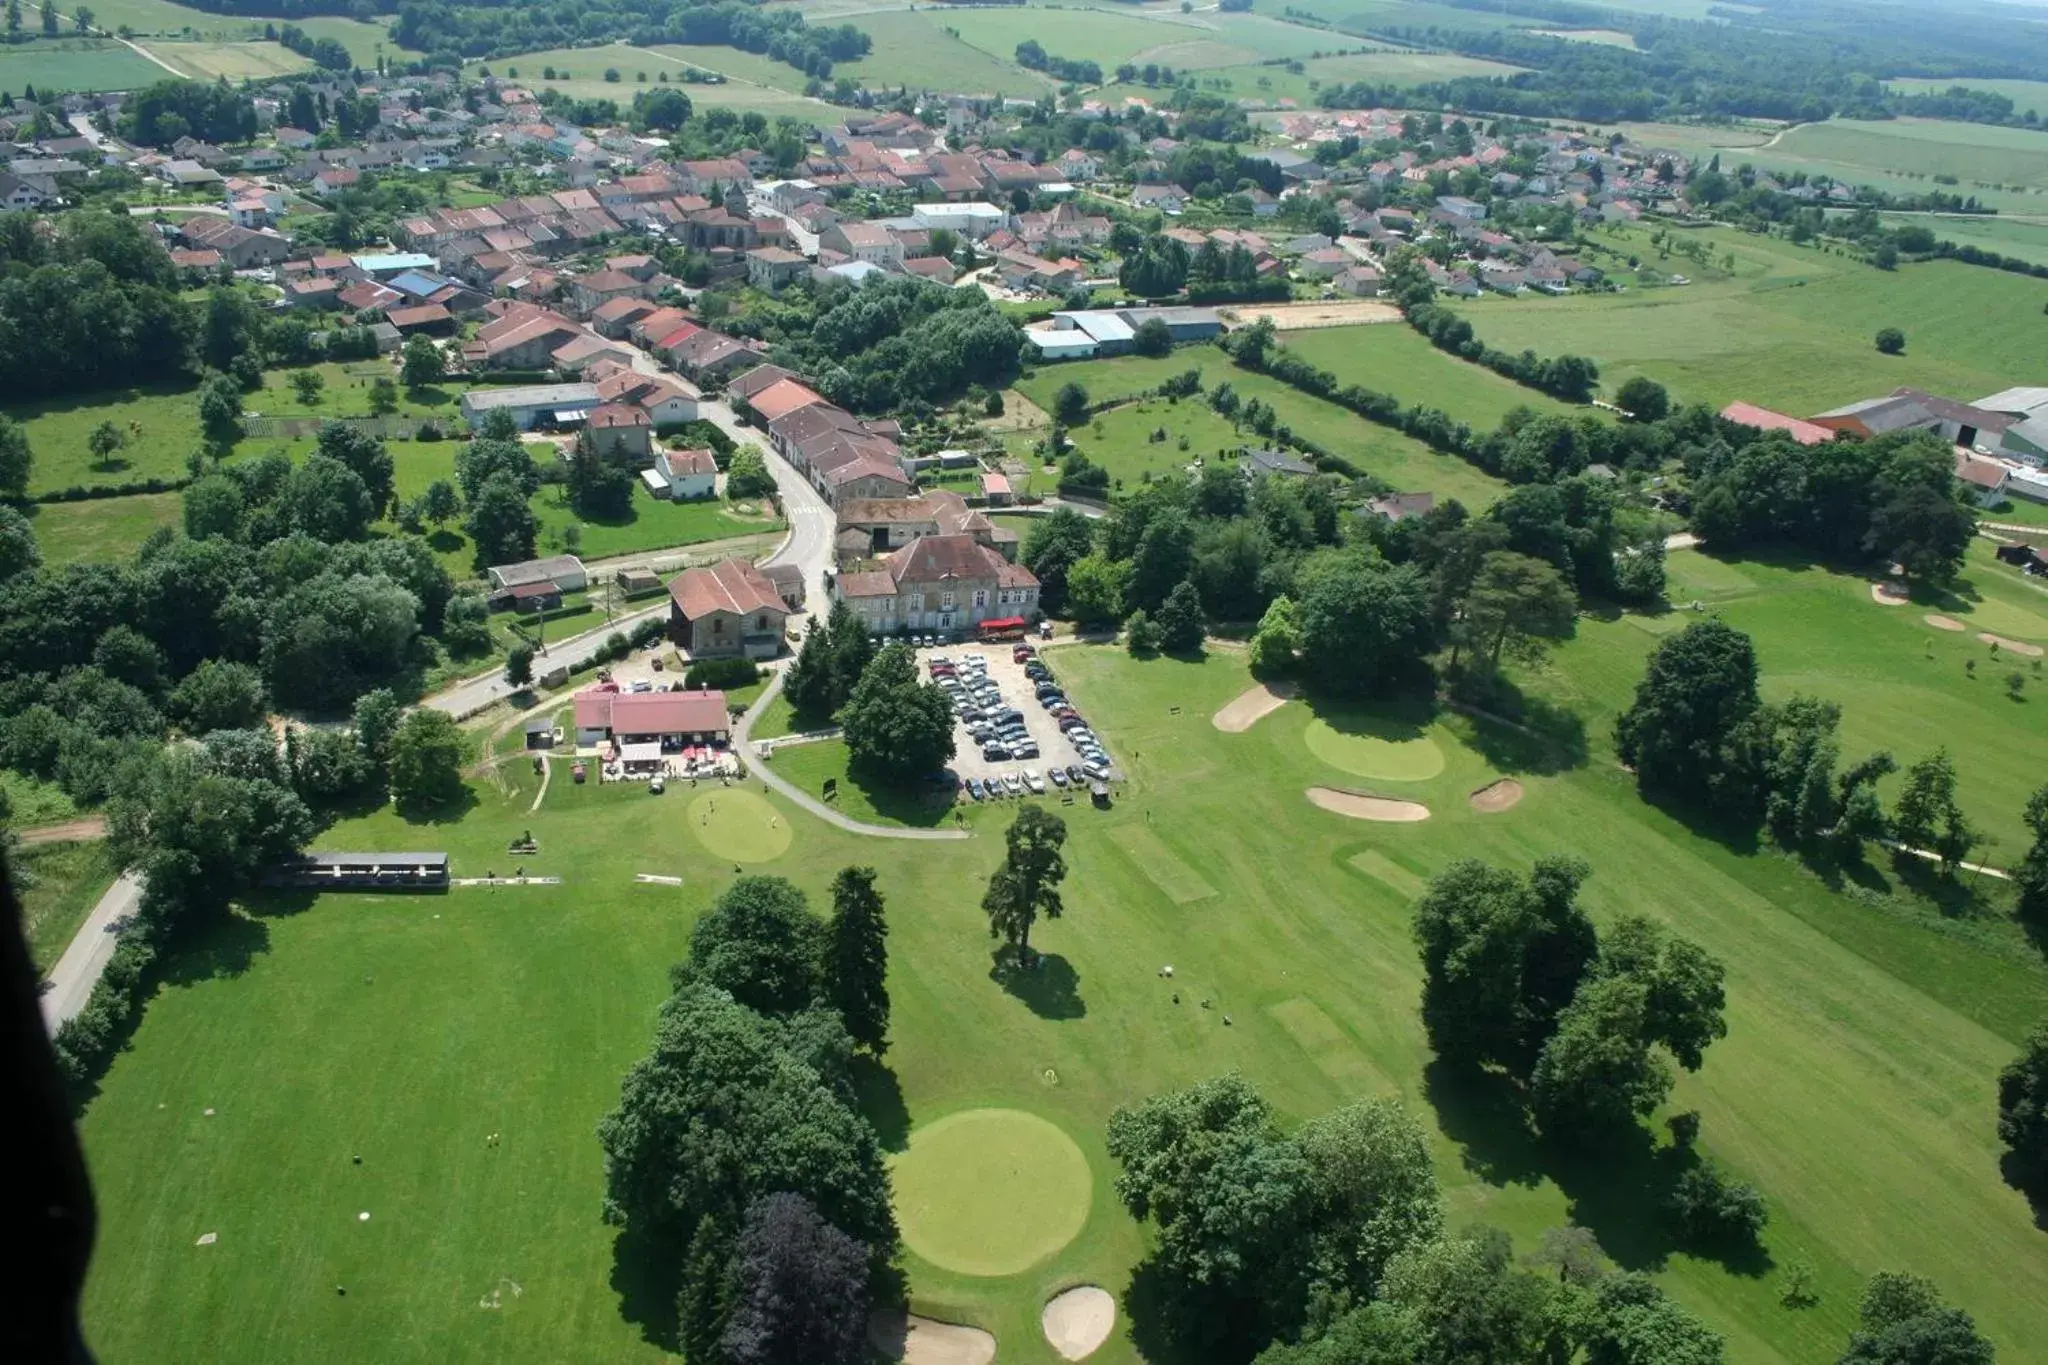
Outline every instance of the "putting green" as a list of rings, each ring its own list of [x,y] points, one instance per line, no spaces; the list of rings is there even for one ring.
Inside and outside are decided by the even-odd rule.
[[[1410,740],[1389,740],[1366,734],[1339,730],[1320,717],[1310,721],[1303,736],[1310,751],[1322,761],[1351,774],[1387,781],[1423,781],[1441,774],[1446,758],[1434,739],[1426,735]]]
[[[687,807],[686,818],[691,830],[711,853],[742,863],[770,862],[788,849],[793,839],[789,824],[765,798],[750,790],[736,787],[704,790]]]
[[[1087,1160],[1073,1140],[1055,1124],[1026,1111],[988,1108],[957,1112],[914,1131],[905,1151],[890,1161],[895,1207],[905,1243],[922,1258],[942,1268],[971,1276],[1000,1276],[1018,1273],[1054,1254],[1077,1236],[1088,1218],[1093,1186]]]
[[[2000,600],[1986,599],[1978,602],[1971,608],[1966,618],[1969,625],[1998,634],[2028,640],[2048,639],[2048,618]]]

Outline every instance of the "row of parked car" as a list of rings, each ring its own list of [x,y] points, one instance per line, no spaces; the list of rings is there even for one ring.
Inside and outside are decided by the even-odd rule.
[[[1042,795],[1048,791],[1048,777],[1052,787],[1079,791],[1092,784],[1082,765],[1074,764],[1066,767],[1052,766],[1042,776],[1035,767],[997,777],[966,779],[963,785],[969,796],[976,801],[1001,799],[1006,796],[1020,796],[1026,793]],[[1092,780],[1094,785],[1101,785],[1098,777]]]
[[[1033,684],[1038,702],[1054,719],[1082,760],[1081,768],[1085,776],[1097,782],[1106,778],[1110,760],[1099,740],[1080,714],[1070,703],[1046,664],[1036,657],[1024,656],[1023,661],[1026,674]],[[1020,650],[1028,650],[1030,646],[1019,646]]]
[[[957,717],[989,761],[1037,759],[1041,753],[1030,736],[1021,711],[1006,704],[996,683],[988,677],[986,659],[977,655],[966,656],[958,663],[944,656],[936,656],[927,663],[934,682],[945,692]]]

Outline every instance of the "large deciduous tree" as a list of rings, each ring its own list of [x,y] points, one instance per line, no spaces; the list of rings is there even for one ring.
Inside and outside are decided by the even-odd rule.
[[[380,516],[393,500],[395,469],[394,460],[382,440],[364,429],[342,422],[323,423],[317,438],[316,450],[319,455],[338,461],[356,474],[362,481],[369,495],[374,516]]]
[[[778,1191],[751,1203],[734,1252],[730,1315],[720,1344],[729,1365],[864,1365],[870,1358],[867,1337],[870,1248],[825,1221],[810,1202],[799,1194]]]
[[[428,706],[408,712],[391,737],[388,760],[390,789],[400,811],[423,812],[441,808],[453,801],[463,789],[460,768],[463,751],[462,734],[452,717]]]
[[[498,473],[488,478],[470,498],[466,527],[473,541],[475,565],[480,569],[528,560],[534,556],[539,523],[528,502],[527,495],[510,474]]]
[[[1553,564],[1507,550],[1486,554],[1464,599],[1453,635],[1454,651],[1467,645],[1489,665],[1498,665],[1504,653],[1523,659],[1537,657],[1548,642],[1570,638],[1575,626],[1576,598],[1571,586]]]
[[[1977,1330],[1969,1314],[1947,1305],[1933,1283],[1915,1275],[1885,1272],[1871,1277],[1859,1306],[1859,1327],[1852,1335],[1840,1365],[1992,1365],[1996,1350]]]
[[[1616,721],[1616,741],[1620,759],[1634,769],[1640,787],[1696,802],[1740,799],[1746,807],[1753,799],[1755,766],[1743,743],[1744,731],[1760,705],[1756,655],[1749,637],[1718,620],[1696,622],[1660,642],[1650,656],[1645,676],[1638,684],[1632,706]]]
[[[785,878],[750,874],[736,879],[697,923],[691,935],[690,966],[701,979],[728,992],[738,1002],[763,1014],[786,1015],[806,1008],[825,994],[820,972],[826,927],[810,914],[804,894]]]
[[[2048,1198],[2048,1021],[2033,1028],[2019,1054],[2000,1072],[1998,1088],[1998,1133],[2006,1148],[2016,1182],[2038,1198]]]
[[[1374,696],[1419,675],[1435,639],[1422,576],[1413,565],[1394,565],[1346,551],[1319,566],[1304,568],[1300,609],[1303,671],[1330,692],[1351,696]]]
[[[894,644],[879,653],[853,688],[841,712],[842,731],[853,763],[888,780],[901,783],[923,777],[941,769],[954,753],[953,716],[943,693],[936,686],[919,680],[910,650]]]
[[[1005,835],[1005,858],[992,875],[981,904],[988,917],[991,937],[1000,937],[1013,948],[1021,960],[1029,961],[1029,933],[1039,918],[1058,919],[1065,909],[1059,887],[1067,871],[1062,850],[1068,832],[1064,820],[1033,803],[1022,806]]]
[[[2016,915],[2038,941],[2048,943],[2048,784],[2031,794],[2024,811],[2023,821],[2035,836],[2028,850],[2011,874],[2016,896]]]

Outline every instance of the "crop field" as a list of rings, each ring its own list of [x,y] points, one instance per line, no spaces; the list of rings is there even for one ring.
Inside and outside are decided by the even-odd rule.
[[[556,784],[531,815],[534,779],[515,763],[457,819],[409,826],[389,810],[334,826],[321,847],[447,848],[459,876],[505,864],[505,840],[529,829],[544,850],[526,865],[563,886],[252,905],[185,962],[91,1102],[83,1128],[104,1222],[85,1309],[88,1335],[105,1358],[264,1360],[371,1348],[391,1362],[655,1358],[619,1309],[593,1129],[645,1045],[668,965],[735,866],[792,877],[819,905],[838,866],[876,862],[888,901],[894,1016],[887,1077],[863,1098],[914,1199],[950,1198],[917,1163],[956,1113],[993,1109],[1057,1127],[1086,1163],[1085,1214],[1035,1224],[996,1274],[977,1274],[924,1216],[903,1261],[916,1310],[989,1328],[1006,1360],[1047,1361],[1038,1306],[1069,1283],[1100,1283],[1123,1298],[1143,1240],[1114,1202],[1102,1126],[1114,1104],[1235,1068],[1253,1077],[1290,1124],[1365,1094],[1397,1094],[1429,1124],[1453,1224],[1484,1218],[1530,1249],[1543,1229],[1576,1220],[1625,1265],[1643,1267],[1728,1336],[1730,1360],[1817,1365],[1840,1354],[1862,1277],[1881,1267],[1928,1273],[2017,1360],[2048,1328],[2048,1276],[2024,1202],[1998,1179],[1991,1096],[1994,1073],[2048,1000],[2048,973],[2007,924],[1935,915],[1874,866],[1862,901],[1836,894],[1787,858],[1715,844],[1641,802],[1607,746],[1610,727],[1666,617],[1590,621],[1527,685],[1579,717],[1587,753],[1546,757],[1472,722],[1290,704],[1243,734],[1219,734],[1208,718],[1249,684],[1241,655],[1136,662],[1117,649],[1071,647],[1052,658],[1062,682],[1128,758],[1132,778],[1111,812],[1069,807],[1067,914],[1034,936],[1050,962],[1042,984],[991,974],[989,940],[967,904],[996,861],[1004,811],[967,808],[973,838],[899,856],[766,797],[765,808],[794,835],[779,852],[754,829],[699,830],[690,793]],[[1636,1170],[1560,1168],[1427,1067],[1407,909],[1421,881],[1466,854],[1514,865],[1557,849],[1582,853],[1595,869],[1584,898],[1596,921],[1635,911],[1673,924],[1728,963],[1729,1033],[1671,1099],[1702,1114],[1705,1148],[1770,1199],[1769,1266],[1741,1274],[1667,1249]],[[2048,718],[1963,673],[1964,636],[1932,637],[1914,610],[1876,607],[1860,579],[1680,555],[1672,580],[1716,584],[1718,611],[1755,634],[1769,692],[1782,696],[1823,659],[1852,750],[1898,723],[1882,706],[1940,707],[1971,814],[2003,830],[2048,758]],[[1401,738],[1402,794],[1430,807],[1421,824],[1363,825],[1308,806],[1305,785],[1358,780],[1317,753],[1331,728]],[[1478,814],[1465,794],[1506,772],[1528,790],[1511,812]],[[1811,1262],[1820,1304],[1795,1312],[1777,1302],[1783,1266]],[[1138,1359],[1122,1323],[1096,1359],[1126,1365]],[[640,871],[683,878],[682,888],[633,884]]]
[[[874,43],[869,55],[857,61],[835,64],[835,75],[844,75],[867,87],[942,88],[951,91],[1034,96],[1054,88],[1049,78],[1016,66],[1007,52],[996,56],[945,31],[962,12],[951,10],[940,12],[887,12],[861,15],[851,21],[870,35]]]
[[[1865,184],[1903,195],[1937,190],[1976,197],[1989,206],[2003,210],[2039,212],[2048,193],[2048,132],[1946,121],[1903,118],[1880,123],[1837,120],[1788,128],[1766,145],[1739,153],[1723,153],[1724,165],[1733,167],[1746,161],[1774,171],[1827,175],[1853,184]],[[1935,175],[1953,177],[1953,183],[1936,183]]]
[[[1007,7],[986,9],[950,8],[932,18],[957,31],[961,41],[1009,64],[1019,43],[1036,39],[1050,55],[1097,60],[1106,71],[1148,50],[1179,42],[1214,39],[1215,29],[1185,21],[1181,15],[1163,20],[1088,8]],[[858,27],[863,26],[859,18],[849,20]]]
[[[2014,101],[2014,113],[2023,115],[2028,112],[2048,113],[2048,82],[2013,79],[1988,78],[1971,76],[1950,78],[1895,77],[1885,81],[1887,88],[1910,93],[1942,93],[1955,86],[2002,95]]]
[[[1198,79],[1202,88],[1225,91],[1241,98],[1291,99],[1304,106],[1316,103],[1317,92],[1325,87],[1363,81],[1381,84],[1414,85],[1451,78],[1509,76],[1521,69],[1502,63],[1450,53],[1416,52],[1390,49],[1305,60],[1301,74],[1275,66],[1241,65],[1200,72]],[[1141,86],[1115,86],[1114,92],[1146,94]]]
[[[309,59],[274,42],[255,41],[225,42],[159,40],[146,45],[149,51],[198,80],[211,80],[218,78],[236,81],[246,78],[263,79],[311,69],[313,64]]]
[[[1228,381],[1243,399],[1257,398],[1271,407],[1292,429],[1401,491],[1434,491],[1440,499],[1456,497],[1475,510],[1493,503],[1505,486],[1456,457],[1438,454],[1408,436],[1363,420],[1336,405],[1302,394],[1268,377],[1236,369],[1221,353],[1205,347],[1183,347],[1164,359],[1124,357],[1043,366],[1017,388],[1039,407],[1050,410],[1055,392],[1067,382],[1079,382],[1097,403],[1138,392],[1191,368],[1201,369],[1205,386]],[[1256,444],[1258,438],[1248,429],[1236,433],[1199,398],[1172,404],[1163,399],[1147,400],[1150,412],[1122,409],[1106,416],[1103,437],[1095,439],[1092,426],[1075,433],[1076,444],[1128,486],[1145,475],[1180,467],[1222,445]],[[1152,443],[1147,435],[1164,425],[1170,439]],[[1183,434],[1190,444],[1185,452],[1178,447]]]
[[[1636,289],[1617,295],[1477,300],[1460,306],[1485,341],[1504,350],[1586,354],[1599,362],[1606,391],[1638,372],[1664,382],[1680,400],[1722,404],[1739,398],[1803,415],[1907,385],[1971,399],[2023,380],[2011,339],[2042,334],[2048,283],[1952,262],[1929,262],[1887,272],[1784,242],[1717,230],[1706,235],[1711,255],[1738,254],[1734,277],[1680,288]],[[1881,356],[1871,343],[1877,329],[1898,325],[1909,337],[1904,356]],[[1647,236],[1638,232],[1595,236],[1618,251],[1646,252]],[[1672,272],[1691,268],[1682,258],[1660,261],[1650,262]]]
[[[1290,0],[1291,7],[1334,25],[1339,31],[1355,33],[1392,28],[1436,28],[1467,32],[1540,27],[1544,21],[1531,17],[1466,9],[1419,0]]]
[[[89,92],[140,88],[168,76],[167,72],[112,39],[73,37],[47,39],[38,37],[23,43],[0,47],[0,92],[19,93],[31,85],[41,92]]]
[[[485,70],[536,90],[551,89],[576,99],[612,99],[627,108],[637,91],[658,86],[658,74],[666,67],[671,81],[699,107],[727,107],[743,112],[757,111],[771,118],[786,114],[815,124],[830,115],[830,106],[800,94],[804,77],[795,69],[734,48],[672,45],[642,49],[619,43],[585,48],[553,49],[468,64],[464,74],[475,77]],[[681,72],[693,67],[729,76],[725,83],[682,83]],[[613,83],[602,79],[607,68],[617,70],[621,79]],[[550,65],[557,70],[557,79],[545,80],[542,73]]]

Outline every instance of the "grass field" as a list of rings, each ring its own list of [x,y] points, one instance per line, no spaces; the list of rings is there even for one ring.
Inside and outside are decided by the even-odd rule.
[[[1540,412],[1573,411],[1569,406],[1478,366],[1446,355],[1407,325],[1388,324],[1305,330],[1284,336],[1285,348],[1335,375],[1342,384],[1359,383],[1398,396],[1404,405],[1432,405],[1480,431],[1491,429],[1514,407],[1528,407]]]
[[[1973,77],[1937,78],[1895,77],[1885,81],[1887,88],[1908,93],[1942,93],[1955,86],[2002,95],[2014,101],[2014,112],[2023,115],[2030,110],[2037,113],[2048,112],[2048,82],[2027,80]]]
[[[1731,251],[1739,258],[1734,276],[1681,288],[1632,289],[1623,294],[1506,300],[1495,297],[1460,305],[1486,342],[1502,349],[1589,355],[1600,363],[1606,392],[1638,372],[1664,382],[1680,399],[1716,404],[1742,399],[1805,415],[1908,384],[1968,400],[2020,381],[2028,371],[2015,350],[2023,338],[2043,336],[2048,283],[1952,262],[1931,262],[1884,273],[1842,257],[1724,230],[1704,234],[1713,259]],[[1668,270],[1692,269],[1681,257],[1657,262],[1641,232],[1597,233],[1593,240],[1618,252],[1644,253],[1650,264]],[[1885,326],[1899,326],[1909,337],[1904,356],[1877,354],[1871,338]],[[1593,258],[1613,269],[1613,258]]]
[[[10,769],[0,773],[0,793],[4,793],[9,805],[11,825],[22,828],[69,820],[78,814],[78,806],[55,782],[42,780]]]
[[[1571,41],[1636,50],[1637,45],[1632,34],[1614,29],[1556,29],[1552,30],[1534,30],[1539,34]]]
[[[1044,366],[1017,385],[1021,393],[1049,411],[1054,393],[1067,382],[1080,382],[1097,402],[1150,387],[1189,368],[1201,368],[1206,385],[1229,381],[1242,398],[1256,397],[1270,405],[1295,431],[1354,462],[1360,468],[1402,491],[1433,491],[1441,498],[1457,497],[1476,510],[1496,500],[1504,486],[1463,461],[1435,453],[1411,438],[1364,420],[1331,403],[1304,395],[1268,377],[1238,370],[1221,353],[1207,347],[1182,347],[1163,360],[1128,357]],[[1230,428],[1199,399],[1172,404],[1148,399],[1149,412],[1105,418],[1105,437],[1095,439],[1092,426],[1074,434],[1077,445],[1128,485],[1150,468],[1155,474],[1180,466],[1228,441],[1232,446],[1257,440],[1249,433],[1230,436]],[[1159,444],[1146,441],[1147,431],[1165,424],[1170,439]],[[1412,396],[1388,384],[1406,402],[1425,401],[1419,393]],[[1188,434],[1190,450],[1178,450],[1178,437]]]
[[[160,527],[182,524],[182,502],[180,493],[169,492],[59,503],[32,504],[30,509],[31,525],[45,562],[58,565],[78,562],[126,560],[133,555],[139,544]]]
[[[1513,75],[1519,68],[1491,61],[1454,54],[1387,50],[1308,59],[1299,75],[1282,67],[1247,64],[1199,72],[1201,88],[1226,91],[1242,98],[1292,99],[1303,104],[1313,103],[1317,92],[1324,87],[1362,81],[1407,85],[1468,76],[1484,77]],[[1143,86],[1111,86],[1112,94],[1146,95]]]
[[[147,45],[149,51],[196,79],[205,80],[224,78],[232,82],[247,78],[260,80],[312,69],[311,60],[274,42],[256,41],[226,42],[159,40]]]
[[[34,845],[16,849],[9,855],[18,887],[32,880],[21,893],[23,919],[34,965],[44,972],[60,957],[80,925],[120,872],[104,841]]]
[[[2048,219],[1971,215],[1885,214],[1888,224],[1926,227],[1942,238],[2038,264],[2048,264]]]
[[[866,1097],[892,1154],[928,1124],[969,1108],[1016,1109],[1053,1123],[1079,1146],[1092,1192],[1077,1236],[1021,1273],[990,1277],[945,1269],[910,1249],[903,1258],[917,1310],[988,1327],[1006,1360],[1050,1361],[1036,1318],[1048,1293],[1081,1281],[1123,1292],[1143,1239],[1114,1203],[1101,1129],[1114,1104],[1234,1068],[1253,1077],[1290,1123],[1365,1094],[1397,1093],[1430,1123],[1453,1224],[1483,1217],[1531,1247],[1540,1230],[1575,1218],[1727,1333],[1731,1361],[1820,1363],[1840,1354],[1862,1276],[1884,1267],[1929,1273],[2017,1360],[2048,1330],[2048,1268],[2023,1203],[1997,1178],[1991,1078],[2048,1000],[2048,973],[2009,929],[1917,917],[1890,897],[1838,897],[1788,859],[1713,844],[1639,801],[1605,738],[1655,635],[1626,618],[1587,623],[1532,685],[1583,719],[1590,754],[1561,767],[1468,722],[1407,718],[1443,755],[1443,772],[1401,787],[1435,818],[1404,827],[1354,823],[1307,806],[1304,786],[1348,779],[1309,749],[1310,705],[1292,703],[1242,735],[1220,735],[1207,718],[1249,682],[1240,655],[1138,663],[1114,648],[1063,651],[1058,672],[1133,771],[1114,811],[1069,808],[1067,915],[1033,935],[1049,967],[1025,979],[995,970],[972,899],[1000,852],[1001,810],[966,810],[978,838],[894,855],[768,800],[796,834],[787,851],[747,869],[791,875],[818,902],[839,865],[877,862],[891,913],[892,1081]],[[523,774],[503,793],[486,784],[459,822],[409,826],[387,811],[329,830],[323,847],[447,848],[459,875],[504,863],[505,839],[531,828],[561,886],[423,898],[333,897],[238,918],[161,993],[83,1121],[103,1220],[85,1322],[105,1358],[264,1360],[375,1347],[391,1362],[652,1358],[617,1310],[593,1129],[646,1036],[691,921],[732,875],[734,852],[683,832],[691,806],[630,788],[553,787],[536,815]],[[1771,1199],[1773,1272],[1741,1275],[1669,1250],[1645,1213],[1656,1198],[1628,1168],[1556,1169],[1427,1069],[1407,911],[1421,880],[1463,854],[1513,863],[1564,848],[1594,864],[1584,900],[1598,921],[1632,910],[1675,924],[1727,962],[1730,1033],[1672,1099],[1703,1114],[1705,1147]],[[1753,631],[1774,694],[1821,657],[1850,713],[1850,748],[1896,718],[1857,716],[1889,681],[1923,666],[1914,614],[1875,606],[1857,579],[1720,564],[1757,590],[1728,593],[1719,609]],[[2048,719],[1979,693],[1947,655],[1904,687],[1921,716],[1939,705],[1971,808],[2017,807],[1992,750],[2048,766]],[[1476,814],[1463,797],[1502,771],[1518,775],[1529,795],[1507,814]],[[1778,1306],[1779,1272],[1794,1258],[1813,1262],[1821,1304],[1801,1313]],[[1138,1358],[1121,1328],[1096,1359],[1126,1365]],[[637,871],[684,877],[681,890],[632,884]]]
[[[903,87],[1034,97],[1055,87],[1045,76],[1017,67],[1008,51],[996,56],[945,31],[962,14],[959,10],[914,12],[901,11],[863,14],[850,21],[870,35],[873,45],[868,55],[858,61],[835,64],[835,75],[844,75],[868,88]]]
[[[2039,211],[2048,192],[2048,132],[1939,120],[1904,118],[1883,122],[1859,122],[1839,119],[1788,128],[1768,145],[1722,152],[1725,167],[1749,163],[1778,172],[1805,171],[1901,194],[1925,193],[1933,189],[1974,196],[1990,207],[2014,211]],[[1935,183],[1934,175],[1954,176],[1954,183]]]
[[[111,39],[76,37],[49,39],[37,37],[23,43],[0,47],[0,92],[21,93],[26,87],[35,86],[39,93],[82,92],[137,89],[168,75],[161,68]]]
[[[665,68],[674,83],[688,67],[714,71],[730,78],[722,84],[678,84],[698,107],[729,107],[743,112],[757,111],[771,117],[786,114],[815,123],[829,114],[829,105],[800,95],[805,78],[796,69],[735,48],[673,45],[645,48],[616,43],[586,48],[559,48],[468,64],[464,75],[474,77],[487,70],[500,77],[513,78],[532,89],[552,89],[577,99],[615,99],[624,110],[638,90],[659,86],[658,75]],[[602,78],[606,69],[617,69],[621,80],[609,83]],[[556,67],[558,80],[543,80],[545,67]]]

